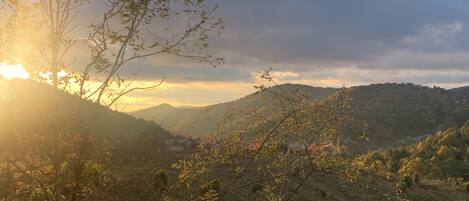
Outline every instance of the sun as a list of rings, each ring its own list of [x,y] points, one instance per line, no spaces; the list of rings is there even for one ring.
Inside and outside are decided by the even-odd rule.
[[[31,74],[27,72],[22,64],[16,64],[0,63],[0,77],[7,80],[16,79],[28,79],[30,75]]]

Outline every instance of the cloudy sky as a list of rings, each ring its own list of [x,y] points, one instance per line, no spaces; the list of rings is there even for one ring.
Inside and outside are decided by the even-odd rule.
[[[252,84],[256,82],[256,73],[266,68],[272,68],[276,77],[283,82],[301,83],[319,86],[349,86],[383,82],[411,82],[426,85],[450,88],[469,84],[469,31],[469,1],[459,0],[360,0],[356,1],[340,0],[226,0],[221,2],[219,13],[224,19],[226,28],[220,37],[213,39],[211,49],[227,59],[225,64],[215,69],[199,63],[183,63],[165,66],[151,65],[149,60],[148,75],[167,75],[169,84],[174,83],[173,90],[153,91],[151,96],[157,96],[175,104],[202,105],[235,99],[252,91]],[[196,88],[186,83],[199,83]]]
[[[428,85],[434,84],[449,87],[467,84],[469,80],[468,30],[464,28],[469,18],[469,2],[454,0],[439,1],[427,0],[361,0],[357,1],[337,0],[308,0],[302,1],[276,0],[248,1],[225,1],[220,12],[226,21],[227,29],[222,37],[215,45],[219,52],[223,52],[228,60],[226,67],[221,67],[223,72],[233,78],[233,70],[241,81],[248,79],[249,73],[263,67],[269,66],[283,76],[286,81],[311,83],[317,85],[329,85],[336,86],[344,84],[348,86],[376,82],[412,82]],[[234,66],[240,66],[237,70]]]
[[[254,91],[252,86],[258,82],[257,73],[267,68],[272,68],[274,77],[281,82],[299,83],[317,86],[350,86],[386,82],[411,82],[424,85],[448,88],[469,85],[469,1],[464,0],[289,0],[222,0],[217,14],[222,17],[226,27],[220,36],[212,36],[209,51],[226,58],[226,63],[216,68],[198,62],[161,57],[149,58],[133,64],[140,73],[142,81],[156,81],[166,75],[167,81],[164,87],[155,91],[134,93],[126,98],[130,110],[156,105],[165,102],[175,105],[187,105],[198,106],[234,100]]]

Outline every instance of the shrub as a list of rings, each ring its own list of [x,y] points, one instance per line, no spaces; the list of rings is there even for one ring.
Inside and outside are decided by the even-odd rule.
[[[221,185],[219,180],[217,179],[211,181],[210,182],[203,186],[203,192],[206,193],[217,193],[221,191]]]
[[[154,177],[155,182],[155,186],[160,187],[169,185],[168,184],[168,177],[166,171],[167,170],[162,169],[160,170],[155,174],[155,179]]]
[[[254,184],[251,189],[251,193],[255,193],[259,192],[263,190],[263,186],[260,184]]]
[[[410,188],[411,186],[412,188],[413,178],[410,174],[405,174],[403,177],[403,181],[405,182],[406,186]]]
[[[397,183],[396,185],[396,189],[398,193],[402,193],[406,191],[408,189],[412,187],[413,181],[413,177],[409,174],[406,173]]]
[[[464,184],[464,188],[468,193],[469,191],[469,182],[465,182]]]

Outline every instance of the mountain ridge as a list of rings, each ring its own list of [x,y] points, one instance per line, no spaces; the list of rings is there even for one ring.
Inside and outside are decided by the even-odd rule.
[[[169,130],[175,134],[179,134],[187,136],[203,137],[215,132],[218,123],[222,121],[227,116],[232,113],[239,113],[242,115],[249,113],[256,109],[261,108],[268,110],[264,107],[269,107],[268,103],[272,97],[268,93],[262,92],[256,92],[247,95],[236,100],[222,103],[199,107],[185,108],[179,108],[171,106],[171,109],[167,109],[169,104],[163,104],[145,109],[140,110],[128,113],[136,117],[154,121],[163,127]],[[319,99],[330,95],[338,89],[334,88],[313,87],[304,85],[291,84],[286,84],[278,85],[280,89],[284,90],[288,93],[296,93],[300,90],[310,94],[312,99]]]
[[[61,133],[91,133],[116,141],[116,143],[125,146],[141,146],[143,142],[148,145],[161,150],[165,149],[164,140],[174,136],[154,122],[136,118],[130,115],[112,110],[99,104],[84,100],[75,95],[55,89],[47,84],[43,84],[28,80],[12,80],[6,82],[2,94],[6,96],[0,100],[0,122],[0,132],[8,132],[12,130],[19,133],[27,133],[43,131]]]
[[[364,122],[368,124],[366,131],[369,138],[375,146],[369,148],[374,148],[404,141],[408,139],[416,139],[421,136],[462,123],[469,115],[466,105],[469,95],[465,88],[449,89],[423,86],[409,83],[382,83],[375,84],[342,88],[343,93],[350,101],[351,110],[347,112],[359,122]],[[190,109],[173,109],[169,111],[145,110],[129,113],[136,117],[154,121],[174,133],[189,136],[203,137],[217,131],[215,121],[222,121],[229,108],[235,112],[247,114],[251,111],[260,107],[267,113],[272,110],[270,97],[261,91],[253,93],[234,101]],[[330,96],[338,91],[339,89],[315,87],[305,85],[286,84],[280,85],[279,89],[284,89],[293,96],[297,95],[299,90],[309,92],[314,100],[323,99]],[[357,126],[348,125],[350,127],[344,127],[341,132],[342,136],[353,141],[358,141],[363,131]],[[240,116],[231,120],[232,124],[244,125],[251,120],[249,116]],[[212,116],[212,122],[207,118]],[[370,142],[361,142],[365,144]]]

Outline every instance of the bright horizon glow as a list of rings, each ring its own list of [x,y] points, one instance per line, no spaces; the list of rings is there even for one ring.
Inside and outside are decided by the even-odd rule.
[[[26,71],[23,65],[21,64],[10,64],[3,62],[4,63],[0,63],[0,77],[1,77],[7,80],[18,79],[28,79],[30,75],[30,73]]]

